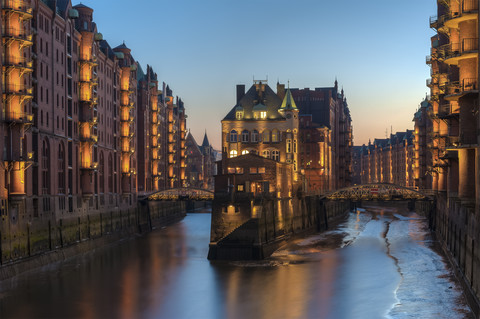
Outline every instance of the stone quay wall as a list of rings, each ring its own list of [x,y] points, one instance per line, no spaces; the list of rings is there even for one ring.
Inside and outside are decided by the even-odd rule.
[[[216,194],[216,198],[213,203],[212,212],[211,240],[209,254],[209,260],[255,260],[266,258],[284,243],[289,237],[308,232],[320,231],[328,229],[328,225],[343,217],[350,209],[350,201],[338,202],[322,201],[319,196],[313,196],[286,198],[278,198],[272,195],[264,194],[255,196],[251,194],[220,195]]]
[[[475,214],[475,206],[473,203],[463,202],[458,198],[449,196],[444,192],[437,192],[436,199],[431,205],[427,202],[417,202],[416,211],[423,213],[428,218],[430,227],[442,247],[445,254],[454,268],[455,274],[463,286],[465,294],[474,313],[478,316],[480,315],[480,249],[479,245],[480,239],[480,222],[478,214]]]
[[[129,238],[137,234],[145,233],[176,221],[184,217],[186,213],[185,202],[139,201],[137,207],[121,209],[113,209],[94,213],[79,217],[40,220],[32,222],[24,222],[20,219],[13,225],[9,224],[5,217],[0,225],[1,250],[0,267],[0,280],[9,278],[26,271],[54,262],[60,261],[81,253]]]

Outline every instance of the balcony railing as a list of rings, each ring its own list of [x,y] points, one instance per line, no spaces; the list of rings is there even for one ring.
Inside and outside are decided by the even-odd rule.
[[[2,9],[7,10],[12,10],[30,15],[32,15],[33,11],[33,10],[30,6],[28,1],[10,0],[3,0],[2,3]]]
[[[468,53],[478,52],[478,38],[464,38],[461,42],[457,43],[452,43],[444,45],[440,47],[441,53],[445,59],[453,58],[459,56],[463,54]]]
[[[3,83],[2,88],[4,93],[8,94],[27,95],[33,95],[33,90],[34,89],[29,86],[17,84],[11,84]]]
[[[4,115],[4,120],[5,122],[22,123],[33,123],[33,115],[22,112],[5,112]]]
[[[82,161],[80,169],[81,168],[83,170],[96,170],[98,166],[98,162],[92,162]]]
[[[29,34],[25,29],[13,28],[4,28],[6,27],[2,28],[2,35],[5,37],[9,37],[29,42],[33,42],[33,35]]]
[[[25,68],[33,68],[33,62],[30,60],[23,57],[10,55],[4,55],[3,57],[4,65],[19,66]]]

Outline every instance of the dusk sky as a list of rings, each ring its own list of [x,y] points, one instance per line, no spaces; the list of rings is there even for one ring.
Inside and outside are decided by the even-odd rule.
[[[206,129],[213,146],[220,150],[220,121],[235,104],[236,84],[244,84],[250,88],[253,79],[268,79],[269,84],[275,91],[277,80],[285,84],[290,80],[290,87],[309,88],[332,86],[336,77],[345,91],[353,121],[355,146],[368,142],[369,138],[384,138],[386,130],[400,131],[413,128],[413,114],[428,91],[424,81],[430,76],[424,57],[429,54],[430,38],[434,33],[429,27],[429,16],[435,14],[435,0],[408,0],[402,1],[380,0],[299,0],[295,1],[275,0],[245,0],[241,1],[221,0],[185,0],[167,1],[149,0],[127,1],[85,0],[81,2],[93,8],[98,30],[113,47],[125,42],[144,69],[147,64],[152,65],[160,80],[166,82],[186,104],[187,124],[199,144]]]

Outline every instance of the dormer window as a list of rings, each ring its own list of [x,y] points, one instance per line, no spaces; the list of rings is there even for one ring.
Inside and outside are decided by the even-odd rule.
[[[267,117],[267,107],[264,105],[260,103],[253,107],[254,118],[257,119],[266,119]]]
[[[267,112],[265,111],[261,111],[260,113],[260,117],[261,119],[265,119],[267,115]]]
[[[238,120],[242,120],[244,117],[244,110],[242,106],[237,106],[235,110],[236,118]]]

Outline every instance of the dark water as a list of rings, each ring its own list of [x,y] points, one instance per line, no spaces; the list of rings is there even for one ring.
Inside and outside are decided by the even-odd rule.
[[[327,233],[293,241],[264,262],[210,262],[206,259],[209,239],[210,214],[190,214],[180,223],[147,235],[58,265],[46,267],[38,272],[21,275],[11,280],[0,282],[0,318],[288,318],[470,318],[469,310],[457,285],[430,237],[424,220],[416,214],[389,209],[372,209],[350,214],[347,221]]]

